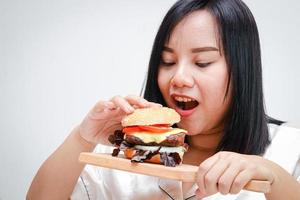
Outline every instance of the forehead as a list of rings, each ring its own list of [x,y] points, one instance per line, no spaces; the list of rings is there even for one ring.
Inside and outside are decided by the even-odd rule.
[[[180,46],[185,45],[196,47],[207,46],[207,45],[217,47],[217,37],[218,39],[217,32],[217,27],[216,22],[214,18],[208,11],[204,10],[200,10],[192,13],[181,20],[175,27],[170,36],[170,38],[167,44],[176,48],[179,44]]]

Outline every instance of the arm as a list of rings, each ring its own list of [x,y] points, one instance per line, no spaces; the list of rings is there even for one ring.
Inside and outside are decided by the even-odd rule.
[[[283,199],[296,200],[300,199],[300,183],[286,171],[278,165],[270,161],[266,160],[263,160],[266,164],[271,170],[275,174],[275,178],[271,187],[271,192],[267,194],[265,194],[267,200],[279,200]]]
[[[33,181],[27,194],[27,199],[68,199],[71,194],[79,176],[85,165],[78,162],[78,157],[81,152],[86,151],[93,151],[95,145],[86,141],[80,136],[79,131],[79,127],[76,127],[66,139],[54,153],[46,160],[38,171]]]
[[[144,107],[161,106],[157,104],[149,102],[140,97],[134,96],[128,96],[124,98],[120,96],[116,96],[109,101],[99,101],[87,115],[79,126],[75,128],[63,143],[43,164],[34,178],[27,194],[27,199],[68,199],[70,196],[74,188],[78,178],[84,168],[84,164],[80,164],[78,161],[79,154],[84,151],[93,151],[95,144],[99,143],[109,145],[107,140],[108,136],[116,130],[121,130],[121,120],[125,115],[134,111],[134,107]]]

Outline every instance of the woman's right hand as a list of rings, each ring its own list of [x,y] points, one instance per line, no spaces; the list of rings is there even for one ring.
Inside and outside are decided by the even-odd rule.
[[[156,103],[150,102],[139,96],[130,95],[125,97],[118,96],[114,96],[111,100],[107,101],[99,101],[87,115],[82,122],[79,127],[79,132],[82,138],[91,143],[95,144],[99,143],[107,145],[111,145],[108,141],[108,136],[112,134],[116,130],[122,130],[121,122],[122,118],[126,115],[131,114],[134,110],[136,108],[156,107],[161,105]]]

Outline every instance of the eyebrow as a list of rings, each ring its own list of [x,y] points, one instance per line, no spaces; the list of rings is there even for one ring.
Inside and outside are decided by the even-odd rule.
[[[196,48],[192,49],[192,53],[204,52],[209,51],[219,51],[219,49],[215,47],[199,47],[201,48]]]
[[[191,51],[192,53],[196,53],[210,51],[219,51],[219,49],[215,47],[200,47],[198,48],[193,48]],[[168,47],[164,46],[163,50],[169,52],[174,53],[174,50]]]

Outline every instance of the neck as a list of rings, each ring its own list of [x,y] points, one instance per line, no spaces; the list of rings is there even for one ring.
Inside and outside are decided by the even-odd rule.
[[[188,140],[190,147],[196,150],[205,151],[216,151],[217,148],[223,136],[223,131],[224,131],[223,127],[217,127],[212,129],[211,129],[189,137]]]
[[[217,127],[204,132],[202,132],[196,135],[190,136],[188,137],[189,147],[188,151],[185,154],[185,163],[189,164],[198,165],[203,161],[209,157],[216,153],[217,148],[223,136],[223,127]]]

